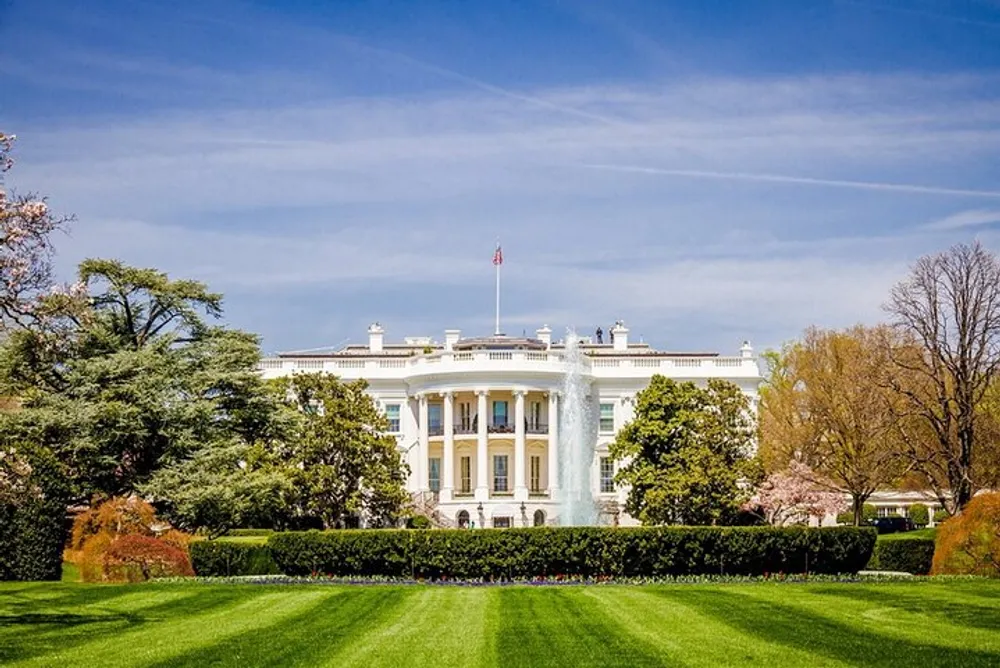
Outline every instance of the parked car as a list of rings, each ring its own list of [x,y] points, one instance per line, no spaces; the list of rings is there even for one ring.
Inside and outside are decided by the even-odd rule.
[[[890,517],[881,517],[871,520],[870,524],[877,529],[878,534],[884,534],[911,531],[916,528],[913,522],[909,517],[892,516]]]

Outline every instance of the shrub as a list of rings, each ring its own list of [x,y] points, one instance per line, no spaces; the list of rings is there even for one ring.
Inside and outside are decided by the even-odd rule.
[[[193,538],[190,534],[174,529],[170,529],[156,537],[164,542],[183,551],[186,555],[189,550],[189,545]]]
[[[274,533],[267,543],[278,567],[288,575],[326,574],[444,579],[502,579],[568,576],[656,577],[706,574],[755,575],[783,572],[854,573],[869,561],[876,534],[871,528],[739,527],[658,527],[626,528],[588,527],[541,527],[497,530],[443,530],[420,532],[401,530],[355,530]]]
[[[194,572],[188,557],[183,550],[160,539],[136,534],[126,534],[113,540],[103,555],[103,565],[102,579],[107,582],[139,582],[158,577],[181,576],[193,576]]]
[[[268,545],[262,544],[239,542],[229,542],[222,540],[200,540],[191,543],[189,549],[192,563],[195,573],[200,576],[223,576],[279,574],[281,572],[273,561]]]
[[[60,580],[62,570],[62,554],[67,535],[66,508],[67,488],[61,466],[47,450],[26,445],[0,449],[0,580]]]
[[[152,526],[156,523],[155,510],[150,504],[135,496],[128,497],[115,497],[93,503],[91,507],[76,516],[73,523],[70,542],[70,548],[74,550],[83,550],[86,542],[91,538],[102,533],[112,536],[132,534],[153,535]]]
[[[428,529],[432,528],[432,524],[429,518],[423,515],[415,515],[407,519],[407,528],[414,529]]]
[[[913,504],[908,509],[908,515],[915,525],[920,526],[925,526],[929,524],[929,512],[927,506],[923,504]]]
[[[935,511],[933,515],[933,519],[935,524],[939,524],[949,519],[951,516],[945,509],[940,509]]]
[[[936,574],[956,574],[1000,577],[1000,493],[989,493],[974,497],[965,507],[960,514],[943,523],[937,530],[937,539],[932,572]]]
[[[190,574],[191,569],[187,554],[189,535],[168,527],[159,537],[155,535],[163,524],[156,519],[155,511],[151,505],[136,496],[114,497],[93,505],[75,518],[66,558],[78,566],[82,580],[86,582],[133,581],[146,578],[145,573],[180,575]],[[139,537],[149,540],[119,542],[126,537]]]
[[[901,539],[880,540],[876,541],[872,557],[867,567],[868,570],[896,571],[910,573],[916,575],[925,575],[930,572],[935,550],[935,541],[931,538],[899,538]]]

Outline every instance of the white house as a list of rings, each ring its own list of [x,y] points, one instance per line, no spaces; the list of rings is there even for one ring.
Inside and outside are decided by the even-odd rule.
[[[366,379],[372,396],[385,413],[411,471],[408,486],[418,508],[445,526],[502,527],[559,524],[568,494],[559,484],[575,466],[599,510],[593,521],[601,523],[633,523],[620,509],[626,494],[613,483],[614,464],[606,452],[617,431],[632,418],[632,399],[655,374],[702,383],[713,377],[735,382],[750,398],[755,410],[760,373],[752,348],[746,341],[735,356],[660,351],[629,339],[629,331],[621,321],[610,330],[607,342],[580,336],[574,342],[554,341],[547,325],[537,330],[535,339],[501,335],[463,339],[459,330],[445,330],[443,344],[426,337],[405,337],[402,343],[386,343],[384,328],[376,322],[368,330],[368,345],[350,345],[331,353],[284,353],[262,360],[260,367],[265,378],[304,372],[328,372],[347,380]],[[582,385],[582,392],[570,392],[582,404],[573,414],[566,411],[568,374]],[[559,430],[577,432],[571,443]],[[571,364],[566,345],[573,351]]]

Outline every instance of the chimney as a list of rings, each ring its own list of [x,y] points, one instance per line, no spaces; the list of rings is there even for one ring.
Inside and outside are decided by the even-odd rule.
[[[753,349],[749,342],[745,340],[742,345],[740,349],[740,357],[749,359],[753,357]]]
[[[546,348],[551,348],[551,337],[552,331],[547,324],[541,328],[536,330],[536,335],[537,339],[543,342],[546,346]]]
[[[369,339],[369,343],[368,347],[370,352],[380,352],[383,350],[384,334],[384,330],[379,322],[374,322],[368,329]]]
[[[447,329],[445,332],[445,336],[444,349],[447,351],[452,351],[454,344],[458,342],[460,338],[460,330],[456,329]]]
[[[613,337],[614,351],[626,351],[628,347],[628,331],[623,322],[619,320],[615,324],[611,331]]]

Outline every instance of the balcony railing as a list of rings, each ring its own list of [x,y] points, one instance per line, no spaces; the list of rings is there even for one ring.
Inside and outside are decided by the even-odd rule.
[[[471,422],[455,423],[453,429],[454,435],[475,435],[478,430],[476,421]],[[515,433],[515,426],[512,422],[497,424],[488,424],[487,429],[488,433],[495,434],[511,434]],[[527,422],[525,432],[534,435],[543,435],[548,433],[548,425],[545,423],[537,423]],[[431,425],[428,429],[429,436],[441,436],[444,432],[444,425]]]

